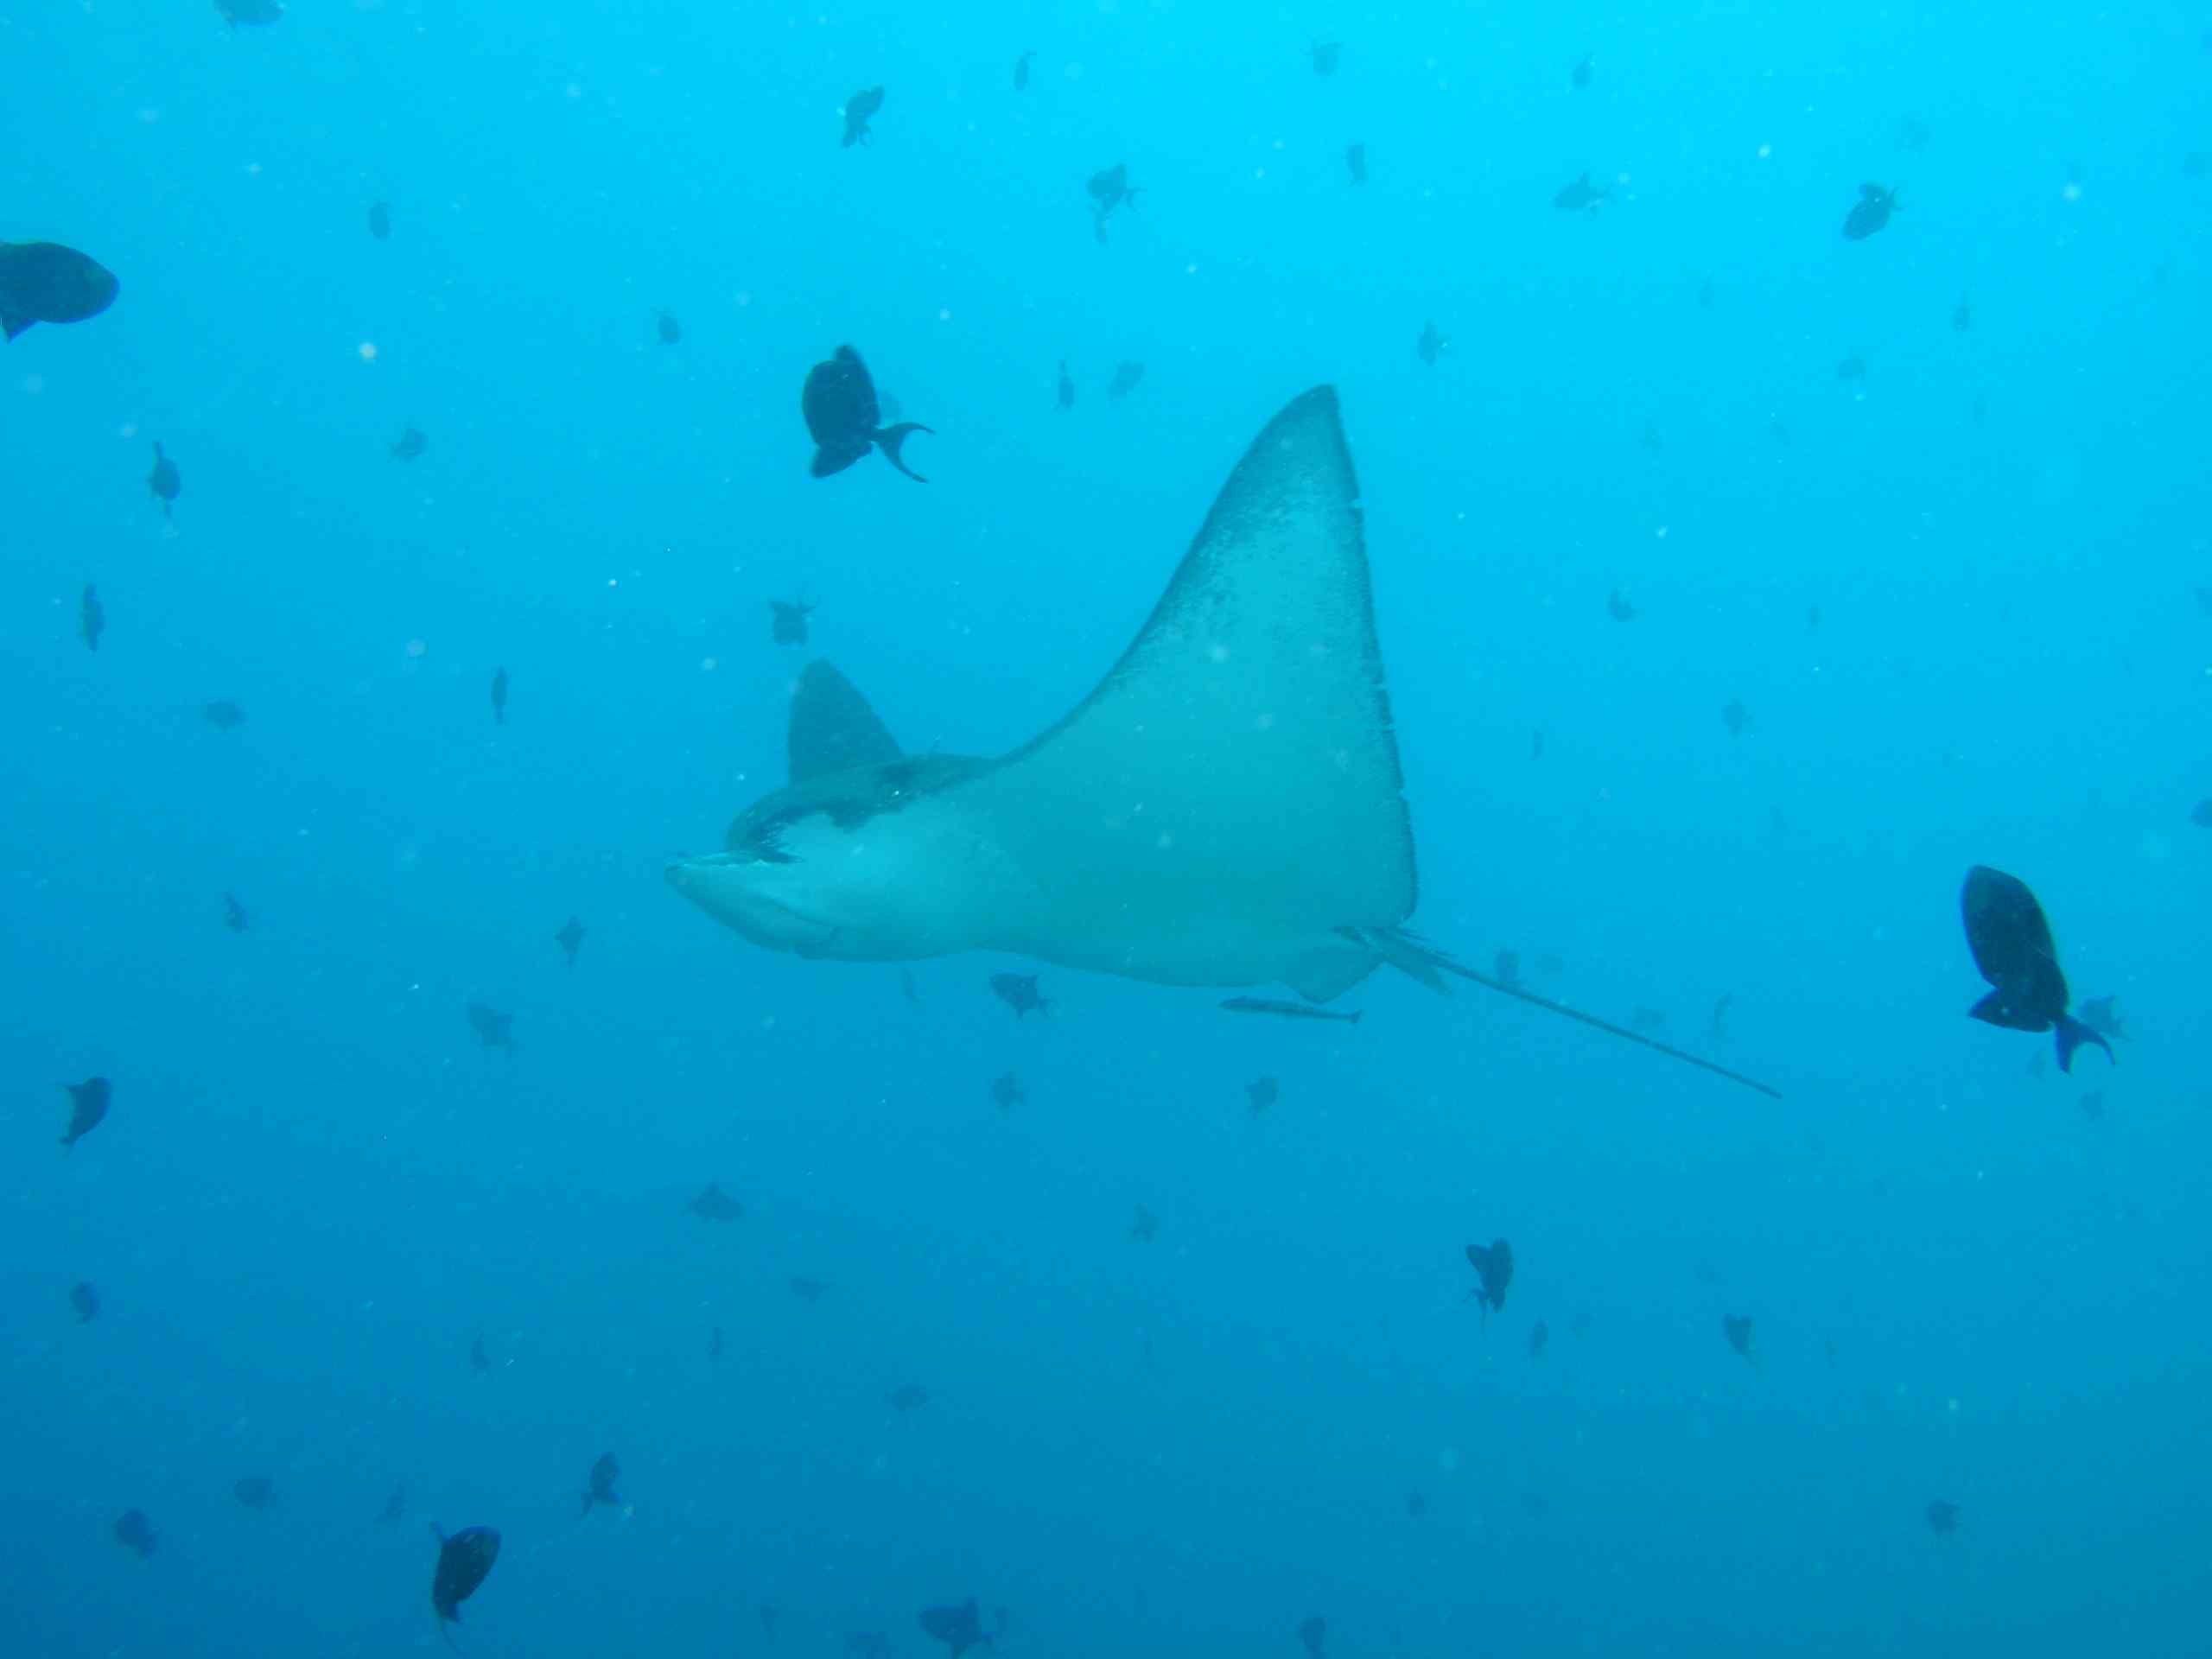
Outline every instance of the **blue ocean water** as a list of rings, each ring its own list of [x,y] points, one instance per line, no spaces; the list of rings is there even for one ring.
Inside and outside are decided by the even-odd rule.
[[[1298,1659],[1300,1623],[1325,1618],[1326,1655],[2203,1653],[2205,984],[2207,538],[2208,26],[2189,10],[1172,7],[295,4],[260,28],[185,1],[0,10],[0,238],[80,247],[121,279],[113,308],[0,351],[0,696],[12,734],[0,959],[10,1151],[0,1194],[0,1653],[28,1658],[430,1651],[431,1523],[498,1527],[505,1549],[456,1636],[482,1655],[842,1656],[856,1633],[935,1659],[918,1610],[976,1595],[1007,1659],[1155,1651]],[[781,779],[789,688],[816,652],[854,678],[908,749],[998,753],[1060,717],[1116,658],[1252,435],[1297,392],[1325,381],[1344,398],[1432,938],[1479,965],[1510,948],[1541,991],[1696,1049],[1726,995],[1728,1063],[1779,1087],[1772,1102],[1468,986],[1446,1001],[1392,974],[1358,987],[1359,1027],[1232,1019],[1214,995],[1045,969],[1051,1014],[1015,1021],[974,956],[896,968],[809,963],[751,947],[669,893],[661,871]],[[2077,997],[2118,995],[2131,1035],[2060,1075],[2042,1039],[1978,1025],[1956,893],[1972,863],[2019,874],[2049,907]],[[849,340],[905,410],[921,487],[874,460],[817,481],[797,401],[808,366]],[[1503,1236],[1520,1265],[1505,1307],[1482,1317],[1462,1247]],[[112,1079],[109,1119],[64,1156],[62,1080]],[[1118,162],[1143,194],[1095,236],[1084,181]],[[1866,180],[1900,192],[1878,236],[1838,233]],[[807,651],[771,643],[770,599],[816,602]],[[611,1450],[625,1502],[578,1516],[588,1469]],[[872,143],[839,145],[845,99],[879,84]],[[171,515],[144,487],[156,440],[182,472]],[[512,1056],[477,1043],[471,1002],[512,1014]],[[710,1179],[747,1209],[721,1225],[684,1210]],[[1586,170],[1611,199],[1586,214],[1551,205]],[[136,1507],[160,1537],[143,1560],[111,1535]],[[87,582],[108,624],[96,653],[77,632]],[[1756,1364],[1723,1341],[1725,1316],[1754,1319]]]

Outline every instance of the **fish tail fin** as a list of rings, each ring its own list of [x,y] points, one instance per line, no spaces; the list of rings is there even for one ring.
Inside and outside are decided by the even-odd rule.
[[[1351,1013],[1348,1017],[1349,1023],[1356,1025],[1360,1021],[1364,1010],[1355,1010]]]
[[[917,431],[934,435],[932,429],[916,423],[902,422],[878,431],[874,438],[887,459],[899,471],[917,481],[928,481],[910,467],[902,459],[901,450],[906,439]]]
[[[2109,1044],[2101,1033],[2070,1014],[2061,1013],[2056,1023],[2056,1041],[2058,1063],[2062,1071],[2070,1073],[2071,1062],[2077,1047],[2085,1042],[2094,1044],[2104,1049],[2109,1059],[2117,1060]]]
[[[0,328],[4,328],[6,340],[11,341],[34,324],[35,319],[24,317],[13,312],[0,311]]]

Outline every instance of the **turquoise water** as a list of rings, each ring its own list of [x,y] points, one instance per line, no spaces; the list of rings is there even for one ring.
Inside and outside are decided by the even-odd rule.
[[[497,1527],[504,1552],[456,1633],[472,1653],[843,1656],[855,1633],[936,1659],[918,1610],[977,1595],[1008,1659],[1153,1651],[1300,1659],[1300,1621],[1325,1617],[1327,1656],[2199,1652],[2203,1513],[2206,852],[2206,362],[2208,19],[2166,6],[2075,12],[1430,9],[1377,16],[1251,8],[481,9],[296,3],[275,26],[232,28],[200,3],[0,11],[0,238],[80,247],[121,280],[111,310],[0,349],[8,493],[0,664],[13,777],[0,831],[9,1154],[0,1192],[1,1650],[26,1658],[429,1651],[432,1523]],[[1065,714],[1128,644],[1233,461],[1272,412],[1323,381],[1344,401],[1433,938],[1479,964],[1511,948],[1540,990],[1699,1050],[1726,994],[1728,1063],[1779,1086],[1775,1103],[1480,991],[1370,980],[1360,1027],[1235,1020],[1195,993],[973,956],[897,969],[809,963],[751,948],[668,892],[661,871],[781,779],[787,689],[816,652],[854,678],[908,749],[997,753]],[[1956,891],[1976,861],[2022,875],[2050,910],[2076,996],[2119,995],[2132,1037],[2058,1075],[2047,1039],[1978,1026]],[[808,366],[849,340],[904,409],[922,487],[873,459],[816,481],[797,398]],[[1519,1266],[1505,1308],[1479,1318],[1463,1246],[1507,1236]],[[111,1116],[65,1158],[63,1079],[112,1078]],[[1084,181],[1118,162],[1143,194],[1095,237]],[[985,982],[1041,970],[1053,1010],[1016,1023]],[[1839,234],[1864,181],[1901,190],[1878,236]],[[817,602],[806,651],[771,642],[770,599]],[[839,146],[846,98],[882,84],[871,144]],[[593,1459],[613,1452],[624,1503],[577,1515]],[[182,474],[170,516],[144,486],[156,440]],[[512,1014],[512,1056],[479,1045],[468,1004]],[[719,1225],[684,1209],[714,1179],[747,1207]],[[1551,204],[1585,170],[1613,198],[1586,215]],[[111,1535],[136,1507],[160,1537],[143,1560]],[[1754,1319],[1756,1366],[1722,1340],[1725,1315]],[[96,653],[77,633],[87,582],[107,620]]]

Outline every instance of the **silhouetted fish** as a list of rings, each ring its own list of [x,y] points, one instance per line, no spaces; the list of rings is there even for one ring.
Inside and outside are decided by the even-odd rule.
[[[1056,390],[1056,409],[1060,411],[1071,410],[1075,406],[1077,389],[1068,370],[1066,360],[1063,359],[1059,361]]]
[[[2190,821],[2194,826],[2201,828],[2212,828],[2212,798],[2209,798],[2199,802],[2192,810]]]
[[[587,1488],[582,1494],[582,1513],[588,1515],[594,1505],[601,1504],[620,1508],[622,1501],[615,1489],[615,1483],[619,1477],[619,1465],[611,1452],[603,1454],[596,1459],[588,1473]]]
[[[1500,1237],[1487,1247],[1471,1244],[1465,1247],[1466,1259],[1478,1274],[1479,1282],[1468,1299],[1481,1300],[1487,1311],[1502,1311],[1516,1267],[1510,1243]]]
[[[1107,225],[1111,214],[1116,208],[1125,206],[1133,207],[1140,190],[1128,185],[1127,163],[1118,163],[1094,174],[1086,183],[1086,190],[1094,203],[1095,235],[1103,245],[1107,239]]]
[[[1426,1515],[1429,1507],[1429,1502],[1426,1495],[1419,1492],[1409,1493],[1405,1501],[1405,1511],[1409,1518],[1419,1519]]]
[[[509,692],[509,676],[504,666],[495,668],[490,689],[490,700],[496,724],[504,725]]]
[[[1313,68],[1317,75],[1325,76],[1333,75],[1338,67],[1342,47],[1341,42],[1325,42],[1315,41],[1311,49]]]
[[[394,458],[403,461],[410,461],[423,454],[427,448],[427,437],[420,429],[410,423],[390,447],[390,452]]]
[[[94,585],[87,582],[81,590],[79,609],[79,634],[89,650],[97,652],[99,639],[105,628],[105,611],[97,595]]]
[[[1158,1231],[1158,1221],[1156,1216],[1146,1206],[1139,1205],[1136,1208],[1130,1231],[1130,1238],[1138,1243],[1150,1243],[1155,1238]]]
[[[2069,993],[2047,919],[2030,889],[2015,877],[1985,867],[1970,869],[1961,893],[1961,908],[1969,945],[1980,973],[1994,988],[1969,1010],[1969,1016],[2004,1028],[2036,1033],[2054,1029],[2059,1069],[2069,1071],[2076,1046],[2085,1041],[2094,1043],[2112,1057],[2113,1052],[2104,1035],[2066,1012]]]
[[[95,1076],[80,1084],[60,1085],[71,1100],[70,1119],[60,1143],[65,1153],[103,1121],[110,1108],[111,1090],[107,1078]]]
[[[1713,1046],[1726,1046],[1730,1039],[1726,1022],[1728,1012],[1732,1001],[1732,994],[1724,993],[1716,1001],[1710,1013],[1706,1035],[1707,1041]]]
[[[204,704],[201,713],[205,721],[219,730],[226,732],[233,730],[244,723],[246,715],[240,705],[231,700],[219,700]]]
[[[1363,143],[1351,143],[1346,149],[1345,160],[1351,184],[1363,186],[1367,181],[1366,148]]]
[[[1577,91],[1586,89],[1592,80],[1594,54],[1586,53],[1573,65],[1571,73],[1571,86]]]
[[[1124,361],[1117,367],[1107,390],[1109,397],[1118,398],[1125,396],[1141,382],[1145,373],[1145,365],[1140,362]]]
[[[241,903],[232,893],[226,893],[222,895],[225,907],[224,923],[226,928],[235,932],[245,931],[249,925],[249,918]]]
[[[1554,197],[1553,205],[1563,212],[1587,212],[1594,209],[1610,199],[1610,190],[1592,183],[1589,173],[1586,171],[1560,189]]]
[[[265,1476],[243,1477],[233,1484],[233,1495],[240,1504],[251,1510],[268,1510],[275,1505],[276,1495],[273,1479]]]
[[[1865,359],[1855,353],[1840,360],[1837,366],[1837,378],[1841,381],[1848,383],[1864,378],[1868,370]]]
[[[722,1326],[715,1325],[711,1330],[708,1354],[710,1362],[718,1362],[725,1350]]]
[[[1440,333],[1432,320],[1425,322],[1424,327],[1416,342],[1416,355],[1426,364],[1433,367],[1449,347],[1449,342]]]
[[[441,1541],[430,1597],[442,1637],[445,1624],[460,1622],[460,1605],[480,1588],[496,1561],[500,1548],[500,1535],[495,1529],[480,1526],[467,1528],[448,1537],[434,1525],[432,1530]]]
[[[70,1296],[71,1305],[81,1323],[89,1323],[97,1318],[100,1309],[100,1300],[95,1287],[88,1281],[80,1281],[73,1287]]]
[[[1947,1535],[1956,1531],[1961,1514],[1959,1506],[1948,1501],[1936,1500],[1928,1504],[1925,1513],[1930,1529],[1939,1535]]]
[[[756,1616],[761,1626],[765,1639],[773,1642],[780,1611],[773,1604],[761,1603],[757,1608]]]
[[[769,603],[772,612],[772,640],[778,645],[806,645],[809,638],[808,619],[817,607],[800,600],[787,601],[771,600]]]
[[[1276,1103],[1280,1096],[1279,1081],[1272,1076],[1263,1076],[1244,1085],[1249,1108],[1255,1113],[1263,1112]]]
[[[861,90],[852,94],[842,109],[843,125],[842,145],[849,148],[857,143],[871,143],[869,123],[883,105],[885,90],[881,86]]]
[[[1753,1320],[1750,1316],[1726,1315],[1723,1321],[1724,1336],[1731,1350],[1755,1365],[1757,1362],[1752,1348]]]
[[[1363,1011],[1340,1012],[1282,1000],[1247,996],[1238,996],[1224,1000],[1218,1006],[1226,1010],[1241,1013],[1268,1014],[1294,1019],[1358,1023]]]
[[[505,1050],[512,1059],[515,1051],[512,1033],[512,1016],[493,1009],[486,1005],[472,1002],[467,1006],[466,1014],[472,1030],[484,1046]]]
[[[2103,997],[2087,999],[2082,1003],[2079,1016],[2082,1023],[2099,1033],[2113,1039],[2127,1039],[2130,1036],[2114,995]]]
[[[1027,1097],[1017,1076],[1011,1071],[995,1079],[991,1086],[991,1096],[994,1103],[1002,1112],[1025,1102]]]
[[[658,338],[662,344],[673,346],[683,339],[683,329],[678,319],[664,308],[656,308],[654,314]]]
[[[1297,1633],[1309,1659],[1325,1659],[1324,1646],[1327,1623],[1320,1615],[1307,1617],[1299,1626]]]
[[[817,448],[810,464],[811,475],[820,479],[846,469],[879,446],[895,468],[917,481],[927,481],[905,464],[900,454],[905,442],[914,432],[931,433],[931,429],[912,422],[880,426],[880,411],[873,380],[857,353],[849,346],[839,346],[831,359],[817,365],[810,372],[802,392],[802,414]]]
[[[10,341],[37,322],[63,324],[85,321],[107,309],[118,295],[118,284],[114,276],[86,255],[60,245],[41,242],[17,244],[0,242],[0,329]]]
[[[887,1401],[893,1408],[902,1413],[911,1412],[926,1404],[930,1397],[928,1391],[918,1384],[907,1383],[894,1389],[887,1395]]]
[[[1897,189],[1868,181],[1861,186],[1860,199],[1850,209],[1843,224],[1842,235],[1847,240],[1863,240],[1885,227],[1898,205]]]
[[[553,937],[564,952],[567,967],[573,972],[581,943],[587,931],[578,918],[571,916]]]
[[[704,1219],[715,1222],[729,1222],[742,1218],[745,1213],[743,1204],[725,1192],[717,1183],[711,1182],[686,1205],[688,1211]]]
[[[1751,723],[1748,713],[1740,699],[1731,699],[1722,710],[1722,722],[1732,736],[1739,738],[1749,728]]]
[[[1531,1329],[1529,1340],[1529,1352],[1531,1358],[1541,1358],[1546,1351],[1549,1335],[1548,1324],[1540,1319]]]
[[[368,228],[373,238],[381,241],[387,240],[391,233],[391,221],[389,204],[380,200],[372,204],[368,213]]]
[[[240,24],[255,25],[274,24],[283,17],[285,9],[279,0],[214,0],[216,9],[233,28]]]
[[[1049,1012],[1052,1002],[1040,994],[1038,976],[999,973],[991,976],[988,982],[991,991],[1014,1010],[1019,1019],[1033,1009],[1042,1013]]]
[[[161,442],[154,442],[155,461],[147,480],[149,491],[161,503],[165,518],[172,518],[171,505],[181,494],[181,472],[174,461],[168,457]]]
[[[1643,613],[1625,596],[1620,589],[1616,588],[1608,598],[1607,611],[1611,619],[1618,622],[1628,622],[1637,619]]]
[[[950,1650],[949,1659],[957,1659],[972,1647],[992,1647],[992,1639],[982,1630],[977,1603],[973,1596],[959,1606],[939,1606],[924,1610],[919,1616],[920,1625],[930,1637],[947,1644]]]
[[[493,1369],[485,1342],[480,1334],[473,1340],[470,1351],[470,1359],[472,1369],[475,1373],[489,1375]]]
[[[1034,49],[1023,51],[1016,60],[1014,68],[1014,89],[1018,92],[1026,91],[1030,82],[1030,64],[1036,54]]]
[[[157,1537],[147,1516],[141,1510],[131,1509],[124,1512],[113,1524],[113,1535],[121,1544],[135,1552],[142,1559],[150,1557],[157,1546]]]
[[[830,1288],[823,1281],[808,1277],[794,1276],[787,1281],[788,1287],[795,1296],[805,1302],[811,1304],[818,1302]]]

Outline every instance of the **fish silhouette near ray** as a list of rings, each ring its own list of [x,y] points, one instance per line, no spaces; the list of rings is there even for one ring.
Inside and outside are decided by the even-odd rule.
[[[1331,1001],[1387,963],[1440,992],[1447,974],[1475,982],[1771,1095],[1775,1090],[1698,1057],[1469,969],[1405,931],[1417,899],[1414,843],[1372,610],[1357,481],[1332,388],[1308,391],[1274,416],[1234,470],[1146,625],[1098,687],[1055,726],[997,760],[901,753],[849,685],[802,682],[791,711],[791,783],[739,814],[721,852],[676,861],[665,873],[679,893],[755,944],[813,959],[900,962],[985,950],[1171,986],[1239,988],[1282,983],[1315,1004]]]

